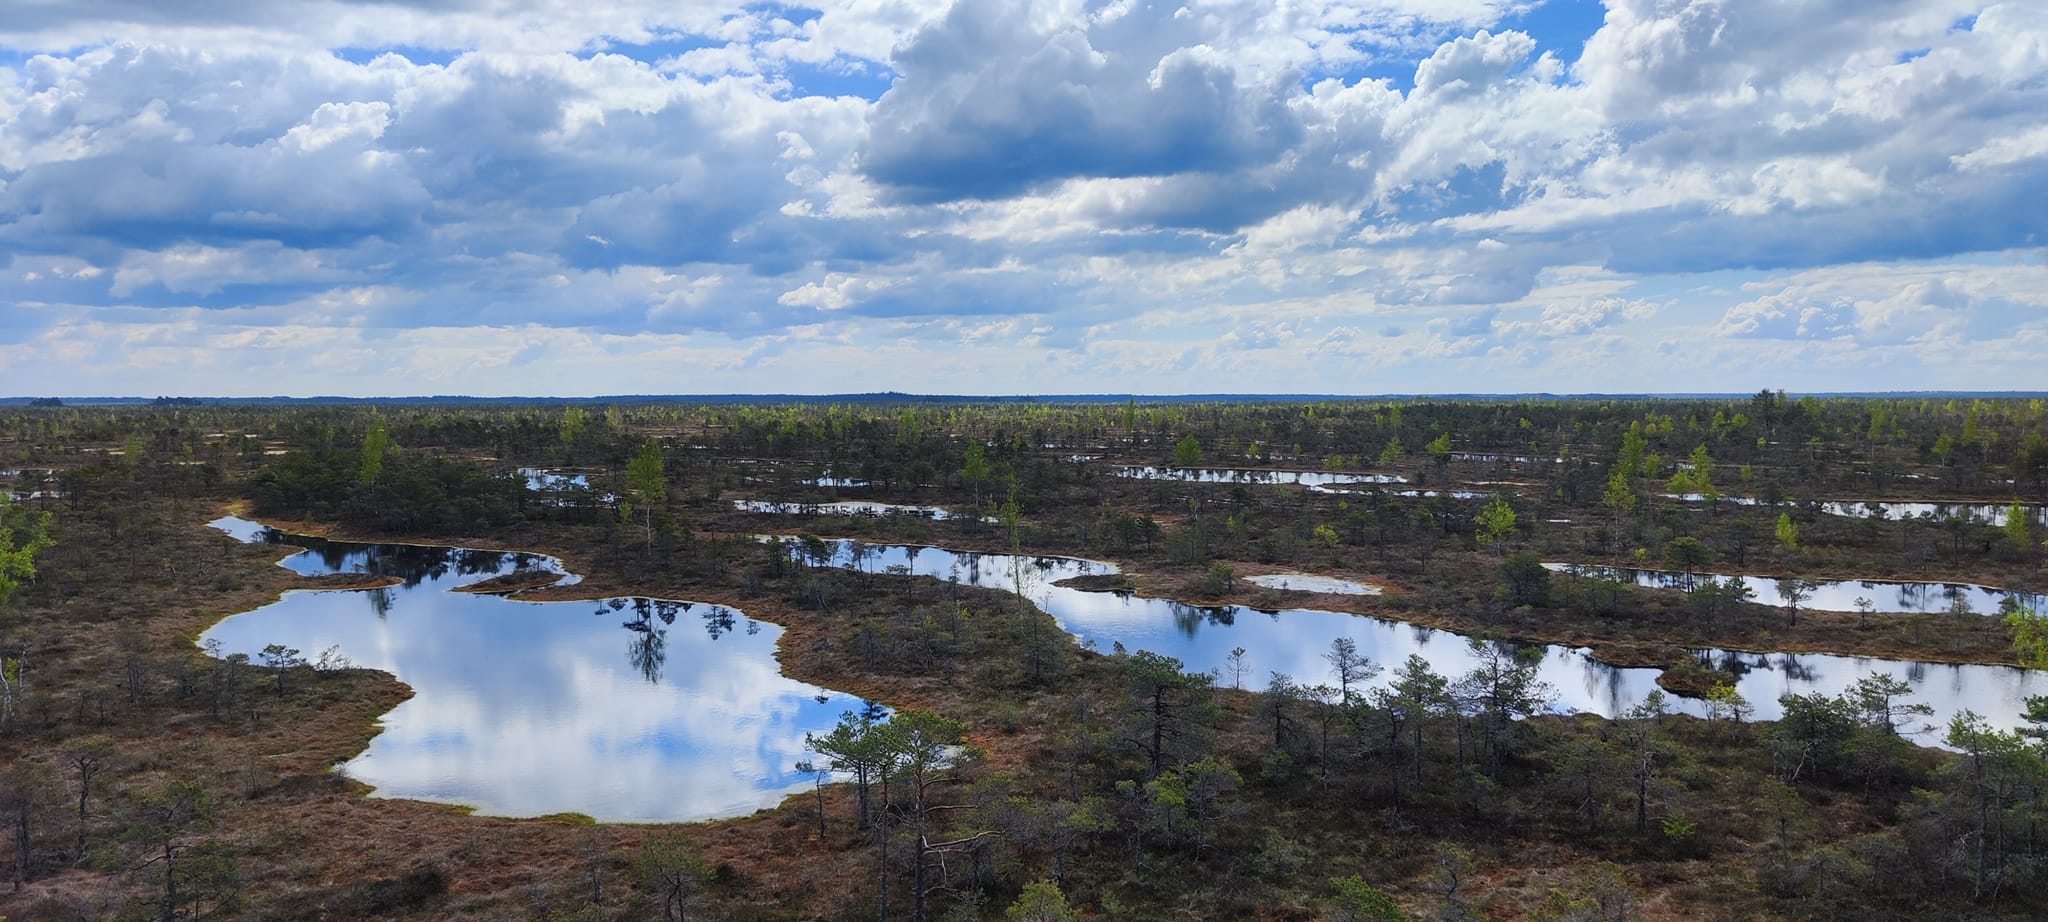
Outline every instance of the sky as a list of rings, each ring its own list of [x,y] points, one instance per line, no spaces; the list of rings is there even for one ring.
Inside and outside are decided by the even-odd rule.
[[[692,0],[6,0],[0,19],[0,395],[589,395],[637,393],[1317,393],[1694,392],[2048,389],[2048,2],[1957,0],[833,0],[808,6]]]

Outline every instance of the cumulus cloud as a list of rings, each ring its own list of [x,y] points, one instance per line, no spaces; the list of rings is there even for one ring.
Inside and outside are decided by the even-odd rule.
[[[2036,192],[2048,184],[2048,7],[1981,0],[1609,0],[1597,31],[1557,34],[1510,0],[1389,0],[1372,4],[1059,0],[835,0],[800,8],[724,2],[517,0],[282,0],[202,4],[22,0],[0,30],[0,305],[7,338],[114,369],[195,348],[298,351],[328,329],[559,330],[578,337],[711,337],[750,371],[796,355],[822,357],[804,368],[850,374],[887,353],[903,368],[1012,368],[1029,390],[1053,354],[1090,357],[1074,382],[1144,374],[1210,391],[1222,375],[1268,390],[1226,354],[1256,348],[1336,390],[1379,390],[1345,376],[1362,358],[1472,390],[1473,376],[1499,375],[1509,389],[1568,389],[1574,363],[1653,353],[1658,342],[1739,343],[1742,357],[1840,358],[1826,349],[1921,349],[1931,369],[1961,343],[2000,356],[2041,335],[2038,265],[2048,226]],[[489,336],[532,366],[586,367],[522,334]],[[1733,360],[1700,347],[1658,364]]]
[[[1067,177],[1125,177],[1225,171],[1274,157],[1298,140],[1302,128],[1286,104],[1290,89],[1282,78],[1241,77],[1227,55],[1204,42],[1200,23],[1183,8],[1154,3],[1129,3],[1119,15],[1076,19],[1055,18],[1045,4],[958,0],[944,19],[919,32],[894,57],[903,76],[876,105],[860,160],[863,172],[911,202],[1005,197]]]

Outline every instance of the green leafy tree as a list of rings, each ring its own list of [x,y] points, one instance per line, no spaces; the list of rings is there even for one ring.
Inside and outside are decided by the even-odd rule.
[[[1377,460],[1379,466],[1388,467],[1398,463],[1404,455],[1404,451],[1398,437],[1391,438],[1379,454]]]
[[[986,457],[985,448],[979,440],[970,440],[965,450],[963,462],[959,472],[961,478],[973,486],[976,508],[980,506],[981,500],[980,496],[982,484],[989,480],[992,473],[991,466]]]
[[[1503,553],[1506,537],[1514,531],[1517,519],[1514,511],[1503,497],[1496,493],[1475,517],[1478,541],[1482,544],[1491,546],[1497,556]]]
[[[1602,505],[1612,512],[1616,528],[1634,509],[1638,500],[1626,474],[1617,467],[1610,475],[1604,488],[1601,501]]]
[[[643,442],[633,458],[628,463],[626,469],[627,486],[635,501],[643,510],[647,546],[651,550],[653,534],[653,513],[656,506],[666,501],[667,491],[661,447],[651,439]]]
[[[1709,720],[1725,720],[1740,725],[1753,713],[1753,706],[1732,684],[1721,683],[1714,686],[1708,693],[1705,698]]]
[[[1078,917],[1057,885],[1049,880],[1041,880],[1026,886],[1017,900],[1006,909],[1004,916],[1005,922],[1075,922]]]
[[[1788,553],[1796,553],[1799,548],[1799,529],[1788,513],[1780,513],[1777,519],[1774,531],[1775,539],[1782,549]]]
[[[2020,607],[2006,613],[2003,618],[2018,658],[2023,666],[2035,669],[2048,669],[2048,615],[2031,608]]]
[[[1613,470],[1625,479],[1648,475],[1655,470],[1648,451],[1641,421],[1630,423],[1630,428],[1623,433],[1623,438]]]
[[[1438,470],[1444,469],[1449,463],[1452,443],[1450,434],[1447,430],[1425,445],[1425,450],[1429,457],[1432,467]]]
[[[2016,500],[2008,506],[2005,512],[2005,521],[2002,527],[2003,535],[2010,545],[2023,555],[2031,555],[2036,550],[2037,544],[2029,510]]]
[[[54,543],[48,533],[50,513],[29,509],[13,502],[5,490],[0,490],[0,605],[5,605],[21,587],[34,579],[36,558]]]
[[[584,408],[573,406],[565,409],[558,423],[557,432],[560,444],[573,447],[588,422],[588,414]]]
[[[1191,434],[1184,437],[1176,443],[1172,451],[1172,461],[1175,466],[1185,468],[1199,465],[1202,458],[1202,453],[1198,443],[1194,436]]]
[[[365,487],[376,485],[382,473],[387,456],[393,451],[393,444],[384,420],[380,417],[374,419],[361,444],[356,482]]]

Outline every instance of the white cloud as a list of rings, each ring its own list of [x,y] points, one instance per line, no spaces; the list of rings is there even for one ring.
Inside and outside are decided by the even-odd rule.
[[[708,336],[731,368],[760,369],[808,355],[820,390],[838,389],[826,373],[966,375],[979,362],[1042,381],[1048,352],[1088,349],[1075,378],[1119,390],[1117,374],[1214,391],[1226,379],[1260,391],[1260,368],[1230,367],[1230,348],[1257,348],[1332,390],[1373,388],[1346,375],[1363,356],[1458,391],[1497,378],[1511,389],[1571,389],[1544,377],[1623,372],[1659,341],[1707,343],[1656,361],[1661,380],[1719,382],[1708,362],[1805,356],[1803,368],[1848,361],[1832,349],[1920,350],[1928,380],[2038,340],[2048,179],[2048,6],[1970,0],[1611,0],[1604,28],[1579,45],[1505,0],[1398,0],[1367,5],[1207,0],[1195,4],[846,0],[812,5],[816,12],[721,3],[441,0],[19,3],[0,24],[0,46],[39,52],[0,68],[0,277],[3,341],[157,369],[196,349],[228,364],[319,341],[318,330],[496,330],[476,338],[513,351],[528,365],[590,372],[577,351],[502,331],[558,330],[617,350],[632,338]],[[445,367],[299,359],[293,377],[437,373]],[[1693,291],[1687,273],[1719,273],[1718,291]]]

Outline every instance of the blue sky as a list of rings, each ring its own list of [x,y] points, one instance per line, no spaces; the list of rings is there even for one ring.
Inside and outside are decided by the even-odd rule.
[[[1974,0],[1375,0],[1365,2],[856,0],[801,6],[660,0],[221,0],[14,0],[0,26],[0,394],[546,394],[903,391],[993,393],[1691,391],[2048,389],[2048,7]]]

